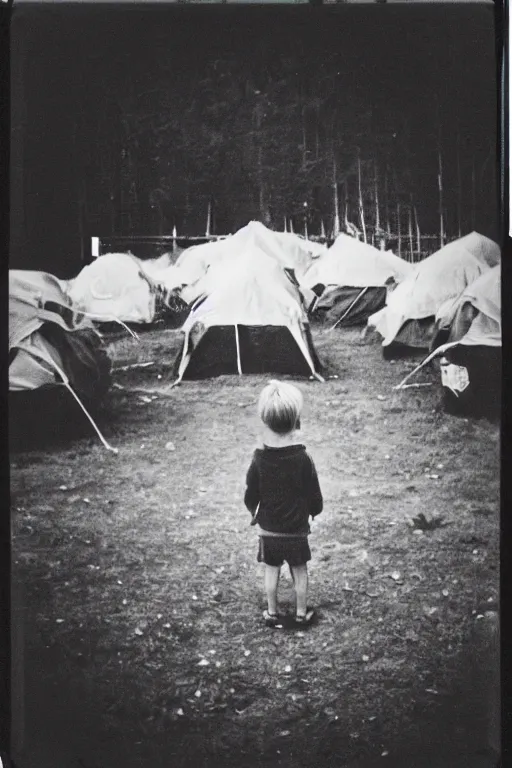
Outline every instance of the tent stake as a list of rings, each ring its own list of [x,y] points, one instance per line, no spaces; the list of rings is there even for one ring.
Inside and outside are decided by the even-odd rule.
[[[239,338],[238,331],[238,327],[236,323],[234,327],[235,331],[236,350],[237,356],[237,366],[239,375],[242,375],[241,361],[240,352]]]
[[[369,286],[366,286],[358,295],[351,304],[345,312],[336,322],[329,330],[331,331],[343,320],[358,301],[365,293],[368,290]]]

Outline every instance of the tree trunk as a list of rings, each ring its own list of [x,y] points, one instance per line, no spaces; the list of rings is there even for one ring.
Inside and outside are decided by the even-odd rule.
[[[257,104],[255,112],[257,133],[257,168],[258,190],[258,204],[260,219],[267,226],[271,226],[271,217],[268,205],[266,186],[264,178],[263,157],[263,151],[261,130],[262,122],[262,104]]]
[[[375,207],[375,229],[378,233],[380,229],[380,214],[379,205],[378,182],[378,170],[377,163],[374,163],[374,170],[375,174],[374,181]]]
[[[412,216],[412,201],[409,207],[408,212],[408,228],[409,240],[410,252],[411,262],[414,262],[414,252],[413,239]]]
[[[384,179],[385,195],[385,206],[386,226],[388,237],[391,235],[391,230],[389,210],[389,204],[388,183],[388,179],[387,166],[386,164],[385,181]]]
[[[398,256],[401,257],[401,215],[400,217],[401,210],[400,203],[397,203],[397,228],[398,244],[397,242],[398,248]]]
[[[363,238],[365,243],[367,242],[367,238],[365,221],[363,200],[362,193],[361,170],[361,163],[359,153],[358,155],[358,184],[359,200],[359,204],[360,220],[363,234]]]
[[[444,245],[444,241],[445,237],[444,226],[443,199],[443,178],[442,155],[442,131],[441,126],[439,101],[437,101],[437,129],[438,133],[437,140],[438,166],[438,180],[439,202],[439,222],[440,244],[441,249]]]
[[[443,177],[442,158],[441,151],[439,148],[438,153],[438,176],[439,198],[439,210],[440,244],[441,249],[444,245],[445,238],[444,225],[443,193]]]
[[[339,235],[340,231],[339,203],[338,195],[337,176],[337,167],[335,158],[333,153],[333,195],[334,215],[334,219],[333,234],[335,239]]]
[[[414,205],[414,215],[416,231],[417,243],[417,256],[418,260],[421,260],[421,239],[417,213],[416,207]]]
[[[457,204],[458,226],[458,237],[460,238],[462,235],[462,188],[461,175],[460,152],[460,133],[458,129],[457,134],[456,152],[457,166]]]
[[[302,141],[302,166],[305,170],[307,163],[307,138],[305,118],[305,108],[303,105],[301,108],[301,119]]]
[[[472,198],[471,221],[472,229],[474,232],[476,225],[476,183],[475,162],[473,157],[472,164]]]
[[[315,133],[315,159],[318,160],[319,158],[319,150],[320,146],[319,133],[319,125],[320,115],[319,113],[320,111],[318,103],[316,109]]]
[[[345,230],[348,231],[348,211],[349,205],[348,184],[348,180],[346,180],[344,184],[344,220]]]

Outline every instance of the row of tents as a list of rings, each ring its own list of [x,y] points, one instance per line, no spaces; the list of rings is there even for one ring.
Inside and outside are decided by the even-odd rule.
[[[109,386],[110,364],[96,327],[111,322],[151,326],[163,313],[182,318],[183,344],[175,365],[176,380],[210,377],[222,374],[271,373],[322,378],[322,367],[311,338],[310,319],[315,318],[333,328],[351,324],[367,324],[366,334],[380,338],[386,356],[396,356],[406,350],[433,352],[437,349],[443,354],[443,385],[460,400],[468,396],[468,378],[477,381],[483,360],[493,362],[497,372],[501,347],[500,248],[496,243],[475,232],[451,243],[419,264],[411,265],[390,252],[381,251],[346,235],[340,235],[329,249],[293,234],[274,232],[254,221],[230,237],[184,250],[174,264],[169,256],[142,261],[131,254],[105,254],[83,269],[74,280],[63,281],[45,273],[11,270],[10,277],[9,380],[12,391],[25,391],[63,382],[81,403],[96,402]]]

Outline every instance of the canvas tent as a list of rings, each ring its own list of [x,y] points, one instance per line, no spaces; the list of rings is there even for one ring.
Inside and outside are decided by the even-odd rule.
[[[203,284],[204,291],[194,305],[183,327],[184,343],[176,364],[177,380],[210,377],[224,374],[272,372],[278,374],[290,374],[319,377],[320,365],[313,346],[307,318],[296,283],[273,258],[257,250],[246,249],[237,258],[212,266]]]
[[[321,285],[322,292],[314,310],[315,315],[330,324],[356,324],[366,322],[369,316],[385,305],[387,292],[386,283],[390,278],[397,283],[403,280],[413,269],[411,265],[390,252],[381,251],[368,244],[342,233],[329,249],[310,266],[303,279],[304,284],[310,288]]]
[[[140,261],[131,254],[121,253],[109,253],[101,256],[84,268],[74,280],[70,281],[68,293],[73,302],[90,317],[98,322],[111,322],[117,320],[127,323],[151,323],[155,318],[159,288],[154,278],[145,271]]]
[[[417,265],[412,272],[388,297],[386,306],[368,319],[368,328],[375,329],[382,338],[382,347],[406,347],[420,349],[429,348],[433,337],[436,314],[442,305],[458,296],[483,273],[500,263],[501,254],[499,246],[491,240],[473,231],[472,233],[449,244]]]
[[[233,252],[231,248],[232,235],[222,239],[189,247],[182,252],[176,262],[176,266],[187,276],[187,285],[195,283],[205,275],[209,267],[227,256],[231,256]]]
[[[306,239],[302,236],[296,233],[288,232],[273,232],[274,236],[281,242],[284,247],[296,247],[305,252],[313,259],[317,259],[325,253],[327,252],[328,248],[325,244],[318,242]]]
[[[75,308],[64,292],[58,279],[47,273],[29,271],[11,270],[9,274],[9,389],[13,408],[28,393],[67,387],[85,411],[84,404],[98,404],[110,383],[110,361],[102,346],[101,340],[90,321],[77,313]],[[33,420],[34,414],[33,408],[28,415]]]
[[[294,235],[285,233],[278,233],[268,229],[261,222],[252,221],[233,235],[221,240],[192,247],[183,251],[176,263],[187,279],[188,288],[183,291],[182,296],[187,301],[193,301],[198,294],[194,292],[193,285],[203,278],[209,268],[222,262],[237,259],[242,255],[250,252],[254,255],[262,252],[273,259],[284,268],[292,270],[299,281],[310,266],[313,257],[307,243]]]
[[[501,391],[501,267],[497,266],[483,274],[467,288],[450,307],[445,307],[436,320],[437,332],[433,346],[437,347],[441,344],[454,345],[446,348],[441,364],[442,385],[445,391],[447,407],[452,411],[495,414],[499,412]]]

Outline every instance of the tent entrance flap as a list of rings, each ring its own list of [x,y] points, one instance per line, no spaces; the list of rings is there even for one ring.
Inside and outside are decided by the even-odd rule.
[[[190,350],[186,336],[184,343],[189,348],[181,350],[178,380],[208,378],[223,375],[235,375],[240,373],[253,374],[273,373],[278,374],[304,376],[316,375],[313,359],[304,340],[286,326],[265,326],[227,325],[225,326],[212,326],[202,335],[194,349]],[[240,356],[238,364],[237,355],[237,348]]]
[[[372,287],[362,288],[331,286],[327,286],[310,311],[317,318],[329,326],[342,320],[344,325],[362,325],[366,323],[369,317],[385,307],[386,301],[386,287]]]
[[[367,286],[360,291],[360,292],[345,311],[342,314],[334,324],[331,329],[332,331],[340,323],[341,323],[344,318],[348,316],[351,311],[359,301],[363,298],[364,295],[368,290]]]

